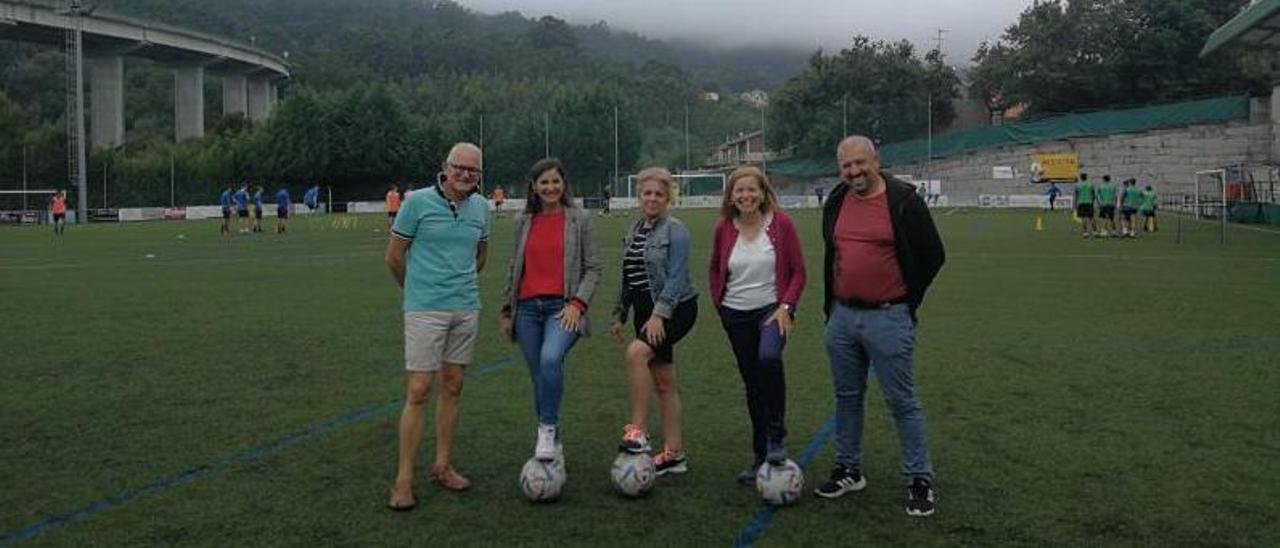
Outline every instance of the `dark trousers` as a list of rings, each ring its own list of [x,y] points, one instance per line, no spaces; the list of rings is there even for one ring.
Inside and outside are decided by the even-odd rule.
[[[781,357],[785,342],[775,322],[764,324],[774,313],[777,305],[771,305],[747,312],[723,307],[719,309],[722,324],[729,338],[745,388],[748,410],[752,426],[754,459],[757,465],[763,462],[770,447],[774,445],[780,446],[786,434],[785,422],[786,391],[783,364]]]

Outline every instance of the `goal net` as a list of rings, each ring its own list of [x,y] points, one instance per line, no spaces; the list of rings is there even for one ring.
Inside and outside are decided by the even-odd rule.
[[[51,190],[1,190],[0,195],[0,224],[10,225],[15,224],[41,224],[49,222],[49,206],[50,200],[57,191]],[[68,210],[69,216],[72,212]]]

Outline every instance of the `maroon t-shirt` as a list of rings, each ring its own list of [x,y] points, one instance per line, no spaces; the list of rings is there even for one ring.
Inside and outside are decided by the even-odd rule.
[[[834,297],[840,300],[854,299],[868,303],[881,303],[906,297],[907,291],[896,256],[894,235],[890,217],[886,192],[871,198],[862,198],[852,191],[845,196],[834,231],[836,258],[834,277]]]

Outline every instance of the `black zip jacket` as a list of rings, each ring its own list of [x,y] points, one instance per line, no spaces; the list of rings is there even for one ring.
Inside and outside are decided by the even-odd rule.
[[[941,268],[945,260],[943,244],[924,201],[918,195],[913,186],[890,175],[882,172],[895,242],[896,257],[908,292],[907,298],[913,321],[929,286]],[[822,231],[825,249],[824,274],[824,312],[829,320],[833,303],[835,252],[834,231],[845,198],[850,189],[848,183],[842,183],[833,190],[824,205]]]

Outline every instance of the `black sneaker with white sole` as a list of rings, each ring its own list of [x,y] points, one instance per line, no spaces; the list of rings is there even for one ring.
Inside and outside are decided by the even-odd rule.
[[[832,470],[829,480],[815,489],[814,493],[818,496],[830,499],[837,498],[851,492],[862,491],[868,483],[859,470],[849,470],[841,466],[837,466]]]
[[[915,517],[924,517],[932,515],[936,509],[935,497],[935,493],[929,480],[922,478],[916,478],[908,488],[908,496],[906,504],[906,511],[907,515]]]

